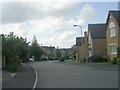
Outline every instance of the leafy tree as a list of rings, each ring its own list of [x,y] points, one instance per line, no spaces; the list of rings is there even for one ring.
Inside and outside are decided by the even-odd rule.
[[[70,55],[66,52],[63,56],[66,60],[70,58]]]
[[[13,72],[17,71],[20,65],[22,59],[22,61],[26,61],[24,60],[27,59],[28,48],[28,44],[25,38],[24,40],[22,37],[19,37],[13,34],[15,33],[12,32],[7,35],[4,35],[3,33],[2,38],[2,49],[3,53],[2,51],[2,56],[5,57],[6,62],[6,66],[9,71],[13,71]],[[13,69],[14,67],[14,71]]]
[[[20,52],[19,53],[18,55],[20,59],[24,62],[27,62],[28,60],[29,46],[28,44],[30,43],[27,43],[26,39],[23,39],[21,36],[20,39],[18,43],[17,44],[18,47]]]
[[[57,49],[55,51],[55,55],[57,59],[60,59],[62,55],[62,54],[59,48],[57,46]]]
[[[36,37],[34,36],[32,43],[30,47],[30,56],[34,56],[35,61],[39,61],[43,53],[43,51],[37,41]]]

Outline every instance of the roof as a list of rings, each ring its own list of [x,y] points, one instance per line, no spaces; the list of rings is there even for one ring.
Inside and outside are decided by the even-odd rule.
[[[115,11],[110,10],[109,13],[112,14],[112,15],[119,24],[120,24],[120,11],[117,11],[113,10]]]
[[[65,53],[70,54],[72,54],[71,49],[72,48],[61,48],[63,49],[59,49],[61,50]]]
[[[51,46],[50,47],[46,46],[40,46],[43,48],[48,52],[53,52],[55,49],[55,47]]]
[[[84,37],[76,37],[76,45],[81,45],[82,44],[82,40],[84,44]]]
[[[40,46],[46,49],[51,49],[52,50],[56,48],[52,46],[48,47],[50,46]]]
[[[106,24],[88,24],[88,31],[90,32],[91,36],[92,39],[97,38],[106,38],[106,33],[105,28]]]

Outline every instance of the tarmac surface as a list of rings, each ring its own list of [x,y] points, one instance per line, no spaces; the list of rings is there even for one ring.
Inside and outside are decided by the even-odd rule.
[[[3,77],[2,87],[3,89],[6,88],[33,88],[33,87],[35,80],[36,76],[35,78],[35,73],[33,68],[31,67],[30,63],[26,63],[22,64],[22,66],[18,72],[15,76],[11,77],[7,71],[3,71],[2,75]]]
[[[117,66],[111,65],[105,66],[101,64],[102,65],[92,64],[77,64],[73,62],[68,62],[50,61],[46,61],[42,62],[33,62],[32,65],[34,67],[38,74],[38,79],[37,88],[113,88],[115,90],[114,88],[118,88],[118,73]],[[110,90],[112,89],[108,89]]]
[[[34,90],[38,90],[42,88],[96,88],[92,90],[104,90],[103,88],[109,88],[105,90],[118,90],[118,82],[119,81],[118,74],[119,76],[118,69],[118,65],[103,64],[85,63],[80,63],[75,61],[69,60],[68,60],[64,62],[60,62],[56,60],[57,61],[50,61],[36,62],[24,63],[16,75],[12,77],[11,76],[7,71],[3,71],[2,74],[2,86],[3,90],[9,88],[13,88],[11,89],[18,90],[14,88],[24,88],[24,90],[27,90],[29,87],[29,90],[33,90],[34,84],[35,86],[36,75],[35,71],[37,72],[37,76],[38,76],[36,84],[36,89]],[[98,88],[102,88],[100,89],[96,89]],[[79,90],[83,90],[85,89],[81,89]]]

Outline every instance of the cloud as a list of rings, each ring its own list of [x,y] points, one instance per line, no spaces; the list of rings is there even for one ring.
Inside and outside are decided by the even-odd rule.
[[[98,12],[91,6],[92,5],[86,4],[83,8],[80,13],[80,18],[83,18],[87,20],[85,21],[89,20],[94,19],[98,16]]]
[[[75,45],[75,38],[76,36],[80,36],[80,31],[75,29],[72,25],[77,24],[83,26],[83,31],[85,27],[85,31],[87,22],[96,19],[93,17],[97,17],[98,14],[94,8],[88,4],[84,5],[82,9],[81,8],[77,9],[75,8],[81,3],[69,2],[70,3],[62,2],[58,2],[50,3],[52,2],[46,3],[45,2],[39,3],[30,3],[26,2],[22,3],[18,2],[13,2],[15,3],[3,3],[2,10],[4,16],[2,17],[3,23],[2,28],[0,28],[0,32],[5,33],[11,32],[12,31],[16,34],[20,36],[27,37],[28,41],[31,41],[33,37],[33,35],[36,35],[36,37],[39,43],[45,45],[53,45],[61,47],[61,48],[66,47],[71,47],[74,43]],[[74,11],[76,10],[76,12],[80,11],[79,14],[75,15],[73,15],[73,11]]]
[[[86,24],[87,23],[89,22],[87,21],[91,21],[92,19],[92,21],[97,19],[99,15],[99,14],[91,5],[87,4],[86,3],[80,12],[80,14],[78,15],[76,19],[79,20],[75,23],[82,25]]]
[[[12,2],[10,3],[3,3],[2,6],[2,21],[3,25],[5,23],[18,23],[33,19],[40,17],[41,17],[41,19],[44,14],[40,12],[37,11],[39,10],[32,8],[32,6],[24,4],[25,3],[17,2]]]
[[[61,48],[68,48],[74,44],[73,42],[75,42],[75,40],[76,32],[74,31],[65,31],[61,34],[57,34],[47,39],[41,39],[43,38],[39,39],[39,43],[43,44],[44,45],[50,45],[59,46]]]
[[[0,27],[0,32],[3,33],[8,34],[9,32],[13,32],[17,35],[22,36],[24,37],[26,33],[26,32],[23,26],[23,22],[22,24],[14,24],[4,25],[0,25],[1,29]]]
[[[18,23],[31,20],[42,19],[46,18],[48,15],[51,16],[59,17],[62,16],[66,15],[72,12],[70,11],[75,8],[78,4],[77,2],[68,2],[70,3],[62,2],[48,2],[50,3],[44,2],[38,2],[40,3],[33,2],[35,3],[27,2],[5,2],[7,3],[2,3],[2,23],[4,24],[8,23],[6,24],[13,23]]]

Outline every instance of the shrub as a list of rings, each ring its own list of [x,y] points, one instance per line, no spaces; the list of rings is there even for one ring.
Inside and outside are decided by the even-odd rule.
[[[83,63],[87,62],[86,61],[86,58],[84,57],[79,60]]]
[[[22,58],[21,62],[28,62],[30,60],[27,58]]]
[[[94,62],[107,62],[107,59],[102,57],[98,55],[93,55],[95,56],[92,56],[88,58],[88,63],[89,61]]]
[[[120,64],[120,58],[117,59],[117,64]]]
[[[112,59],[114,60],[111,61],[112,64],[117,64],[117,59],[119,58],[116,57]]]
[[[15,57],[12,57],[7,65],[7,69],[8,71],[13,73],[17,72],[20,66],[20,61],[18,57],[17,56],[13,56]]]
[[[65,59],[66,58],[62,57],[61,56],[60,61],[64,62],[62,61],[65,61]]]

